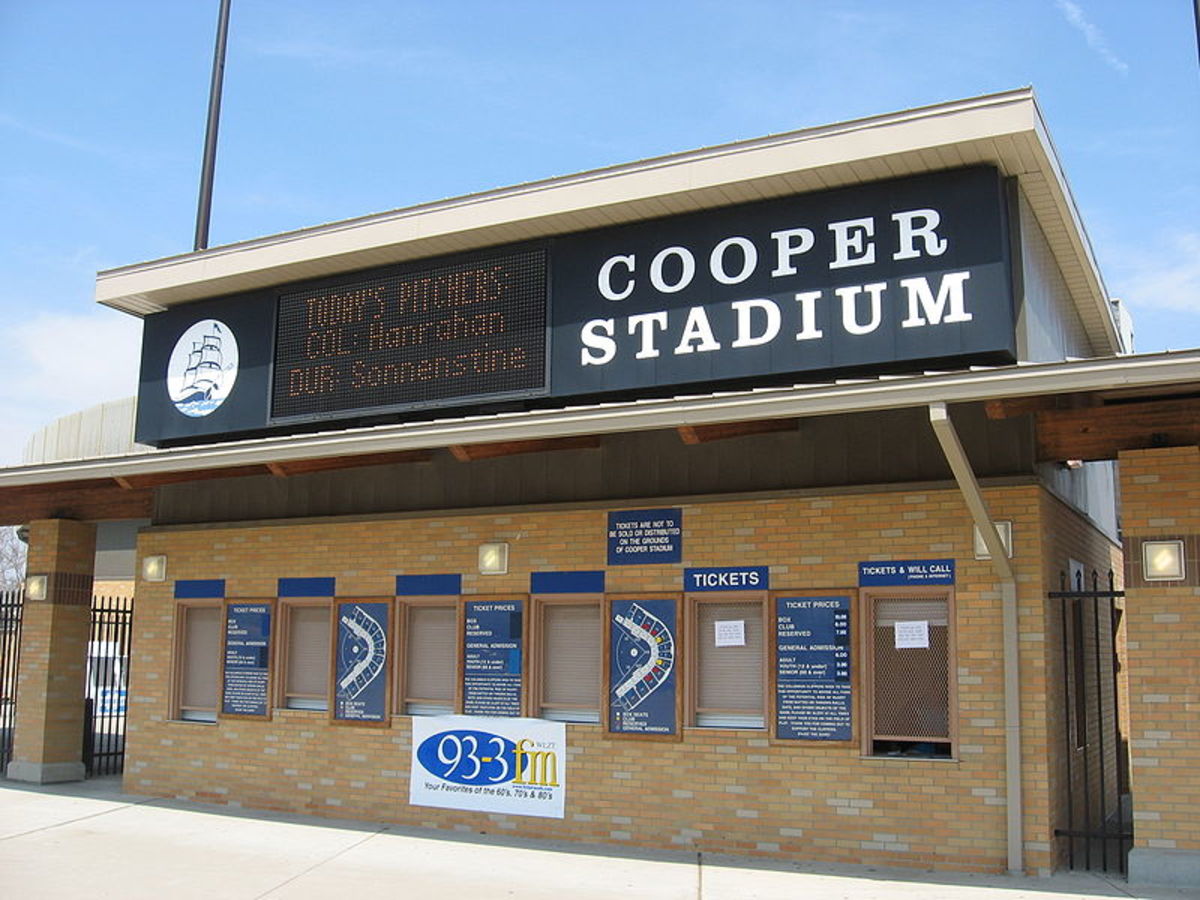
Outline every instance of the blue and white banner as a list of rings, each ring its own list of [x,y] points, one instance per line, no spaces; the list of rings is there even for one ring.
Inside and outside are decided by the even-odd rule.
[[[955,559],[929,559],[925,560],[874,561],[859,562],[859,587],[895,586],[953,585],[955,581]]]
[[[412,755],[410,779],[410,804],[421,806],[563,819],[565,812],[566,774],[566,724],[539,719],[460,716],[412,717]]]

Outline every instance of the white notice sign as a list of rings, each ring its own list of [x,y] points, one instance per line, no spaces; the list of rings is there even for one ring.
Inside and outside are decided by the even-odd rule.
[[[928,621],[913,621],[909,622],[895,622],[895,649],[916,648],[929,648],[929,640]]]
[[[745,646],[745,625],[744,620],[732,620],[728,621],[715,621],[715,647]]]

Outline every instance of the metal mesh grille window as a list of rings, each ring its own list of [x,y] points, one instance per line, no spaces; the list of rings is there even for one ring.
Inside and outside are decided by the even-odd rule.
[[[583,604],[542,604],[541,643],[541,701],[539,713],[545,718],[563,721],[598,722],[601,672],[601,624],[599,602]]]
[[[458,649],[457,608],[453,605],[413,605],[407,609],[404,702],[403,712],[414,715],[440,715],[454,712]]]
[[[181,606],[182,621],[180,631],[182,657],[180,667],[179,714],[181,719],[196,721],[215,721],[218,702],[221,646],[221,606],[213,604]]]
[[[331,612],[329,604],[311,605],[286,604],[284,608],[286,621],[285,660],[282,668],[285,674],[283,705],[290,708],[324,710],[328,708],[328,689],[330,677],[330,624]]]
[[[695,608],[695,724],[699,726],[741,728],[760,728],[764,726],[763,651],[764,645],[763,602],[755,600],[747,602],[697,602]],[[745,643],[718,646],[718,624],[723,633],[736,630],[740,621]]]
[[[912,755],[940,755],[948,752],[952,739],[952,633],[950,625],[950,595],[929,593],[918,596],[888,597],[868,594],[866,607],[873,621],[869,633],[872,672],[869,690],[870,752]],[[897,639],[897,629],[913,631],[919,637],[909,640]]]

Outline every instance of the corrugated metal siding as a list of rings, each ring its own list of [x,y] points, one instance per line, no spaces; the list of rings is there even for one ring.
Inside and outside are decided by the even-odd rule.
[[[855,416],[833,416],[801,421],[797,431],[744,437],[697,445],[684,445],[674,430],[606,435],[599,449],[529,454],[463,463],[441,450],[429,462],[352,469],[284,478],[262,476],[165,486],[156,491],[155,524],[172,524],[611,500],[938,480],[950,478],[948,468],[932,434],[924,408]],[[954,417],[968,455],[980,476],[1034,473],[1032,432],[1027,420],[989,421],[977,405],[955,409]]]
[[[1018,322],[1018,347],[1021,360],[1044,362],[1062,360],[1068,357],[1088,357],[1098,355],[1088,339],[1086,330],[1046,236],[1038,222],[1023,191],[1019,195],[1019,211],[1022,240],[1023,270],[1025,296]]]

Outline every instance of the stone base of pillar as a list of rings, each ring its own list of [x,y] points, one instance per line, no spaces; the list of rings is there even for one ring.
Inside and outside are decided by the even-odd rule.
[[[1200,851],[1193,851],[1169,849],[1135,848],[1130,851],[1128,858],[1128,884],[1155,884],[1193,888],[1200,883]]]
[[[86,779],[86,770],[83,762],[38,763],[19,761],[13,761],[8,764],[6,775],[9,780],[40,784],[80,781]]]

